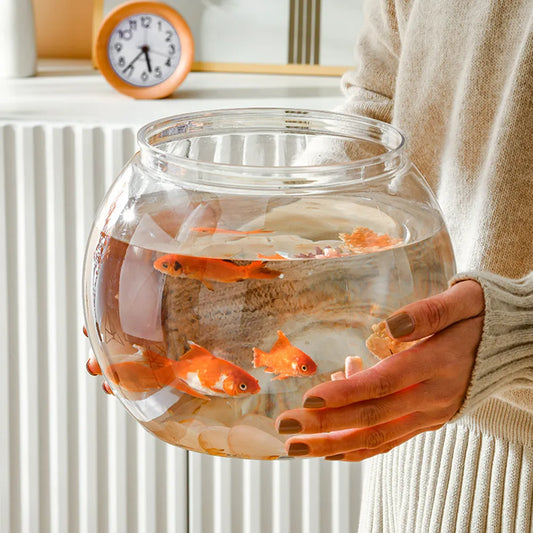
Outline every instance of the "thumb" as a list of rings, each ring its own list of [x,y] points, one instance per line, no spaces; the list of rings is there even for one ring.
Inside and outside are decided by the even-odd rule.
[[[386,320],[388,332],[394,338],[409,341],[420,339],[438,332],[455,323],[481,314],[484,310],[484,299],[482,287],[475,280],[465,280],[454,285],[440,294],[406,305],[398,310]]]

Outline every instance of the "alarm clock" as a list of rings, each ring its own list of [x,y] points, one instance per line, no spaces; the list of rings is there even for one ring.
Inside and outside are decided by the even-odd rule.
[[[93,56],[97,67],[108,82],[116,89],[126,95],[139,99],[153,99],[167,97],[182,83],[191,69],[194,53],[194,41],[188,24],[176,10],[164,3],[151,1],[133,1],[119,5],[108,14],[101,24],[94,43]]]

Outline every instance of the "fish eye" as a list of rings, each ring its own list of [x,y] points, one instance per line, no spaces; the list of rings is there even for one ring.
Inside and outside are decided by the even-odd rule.
[[[175,261],[174,264],[174,270],[177,271],[181,268],[181,264],[177,261]]]
[[[246,383],[241,383],[239,386],[240,390],[245,391],[247,390],[247,386]]]
[[[169,264],[167,262],[163,262],[162,265],[163,268],[168,268]]]
[[[306,372],[308,368],[307,365],[303,364],[302,366],[301,364],[301,370],[304,372]]]

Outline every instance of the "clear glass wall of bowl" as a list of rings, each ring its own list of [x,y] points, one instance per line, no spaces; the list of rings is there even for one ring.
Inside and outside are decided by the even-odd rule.
[[[279,109],[245,109],[207,112],[174,117],[147,125],[138,134],[140,149],[117,178],[100,207],[88,241],[84,277],[86,324],[93,350],[114,393],[143,426],[168,443],[204,453],[247,458],[272,459],[285,457],[284,442],[288,436],[277,435],[274,421],[283,410],[300,407],[304,391],[343,370],[346,356],[360,356],[364,369],[380,362],[365,346],[372,326],[406,303],[444,290],[455,268],[452,248],[438,205],[425,180],[406,156],[403,136],[391,126],[369,119],[322,112]]]

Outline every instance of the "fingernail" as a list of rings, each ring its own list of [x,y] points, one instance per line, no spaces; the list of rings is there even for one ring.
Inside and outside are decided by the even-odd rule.
[[[102,384],[102,387],[105,393],[112,395],[113,393],[110,387],[107,382],[104,381]]]
[[[414,323],[410,315],[406,313],[402,312],[389,317],[386,321],[387,326],[392,336],[395,338],[406,336],[414,331]]]
[[[322,398],[314,396],[309,396],[304,400],[303,407],[306,408],[320,408],[325,407],[325,400]]]
[[[83,334],[87,337],[88,337],[88,333],[86,328],[87,327],[83,326]]]
[[[280,421],[278,428],[278,433],[283,434],[290,434],[297,433],[301,432],[302,428],[301,424],[297,420],[293,419],[284,419]]]
[[[86,361],[86,369],[88,373],[92,376],[97,376],[98,374],[92,367],[92,363],[90,359]]]
[[[344,459],[345,455],[342,453],[340,454],[338,454],[330,456],[326,456],[325,459],[328,460],[337,461],[335,460],[340,460]]]
[[[308,446],[306,444],[302,443],[292,443],[289,445],[288,454],[290,456],[300,456],[307,455],[310,451]]]

